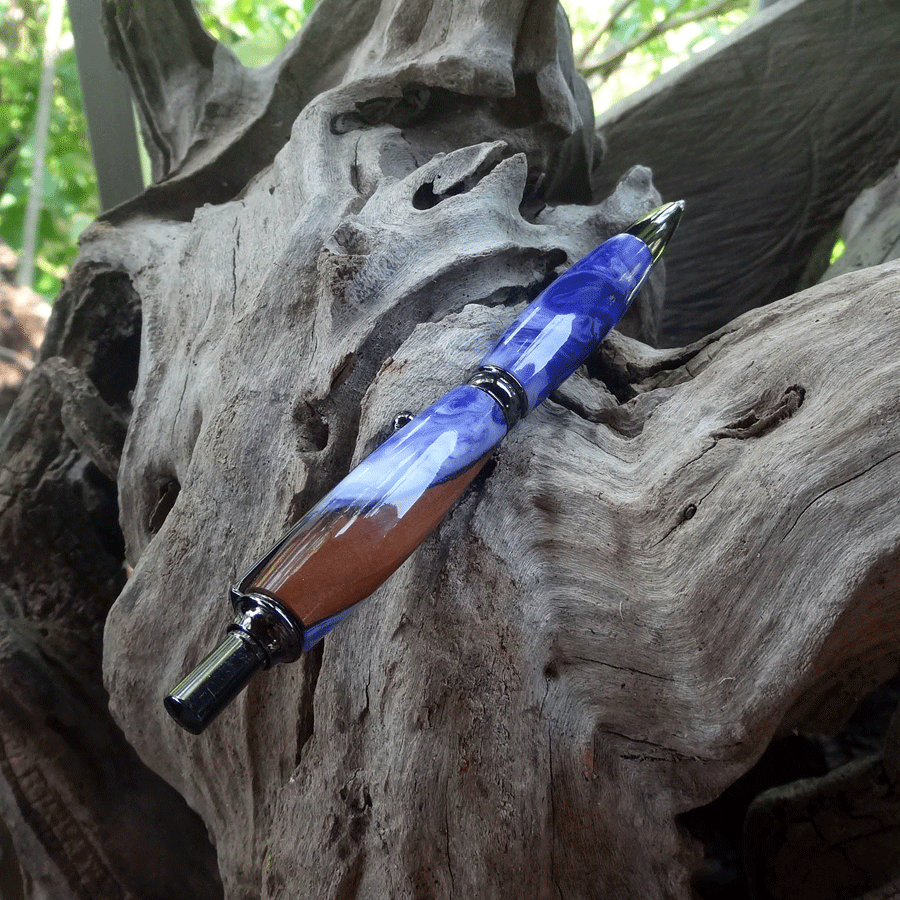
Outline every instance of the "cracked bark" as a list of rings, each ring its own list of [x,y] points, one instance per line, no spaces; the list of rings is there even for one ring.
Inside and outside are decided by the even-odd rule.
[[[237,574],[387,433],[397,412],[423,407],[460,380],[527,301],[562,268],[659,201],[648,170],[637,166],[596,196],[589,185],[603,170],[582,83],[572,70],[568,30],[552,3],[324,3],[273,65],[250,73],[200,31],[189,3],[108,0],[106,25],[139,97],[157,183],[86,231],[72,278],[54,313],[47,350],[3,435],[4,586],[10,642],[24,631],[48,683],[88,696],[85,715],[61,729],[48,720],[37,682],[20,687],[14,654],[0,674],[34,733],[2,720],[57,786],[49,829],[34,823],[44,795],[18,792],[23,774],[9,773],[5,812],[33,883],[42,878],[56,896],[362,897],[529,896],[687,898],[702,850],[675,818],[718,797],[782,734],[839,730],[863,691],[891,677],[900,660],[900,515],[888,485],[900,477],[896,346],[900,335],[900,266],[893,263],[849,275],[742,316],[682,349],[654,349],[664,288],[660,276],[596,357],[515,430],[430,539],[357,614],[300,663],[265,674],[199,739],[177,731],[159,698],[208,649],[230,617],[224,591]],[[69,751],[79,729],[103,735],[83,745],[86,760],[113,748],[130,790],[78,794],[65,766],[49,767],[42,740]],[[24,488],[58,482],[81,489],[46,502],[78,511],[77,544],[59,528],[39,561]],[[128,832],[131,854],[113,854],[110,822],[150,796],[166,798]],[[149,887],[140,864],[166,852],[171,884]],[[69,644],[39,633],[45,621],[59,621]],[[114,528],[113,470],[124,542]],[[129,431],[121,448],[115,424],[126,417]],[[215,846],[219,886],[204,829]]]

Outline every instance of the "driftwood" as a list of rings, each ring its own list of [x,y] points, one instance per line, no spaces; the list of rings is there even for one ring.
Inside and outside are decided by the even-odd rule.
[[[687,898],[703,854],[697,817],[784,735],[837,733],[864,694],[900,669],[900,518],[898,506],[900,263],[862,270],[746,314],[682,349],[653,349],[663,291],[659,278],[594,360],[515,430],[437,532],[357,614],[301,662],[266,673],[200,738],[179,731],[162,710],[161,696],[216,640],[229,617],[225,590],[241,569],[388,432],[395,413],[423,406],[459,381],[526,301],[556,272],[659,200],[647,169],[632,167],[607,197],[589,195],[597,145],[563,19],[552,3],[321,3],[303,32],[270,67],[249,73],[201,31],[188,2],[146,4],[107,2],[107,31],[136,88],[158,184],[87,231],[70,281],[56,305],[45,352],[4,430],[1,524],[7,630],[0,682],[7,796],[0,797],[33,896],[76,897],[443,897]],[[891,858],[853,881],[853,895],[883,894],[900,872]],[[752,886],[768,890],[767,870],[787,843],[751,846]],[[38,524],[67,503],[71,527],[42,536]],[[877,764],[896,783],[896,722]],[[116,475],[124,551],[112,520],[112,472]],[[98,673],[100,628],[109,711]],[[748,821],[765,821],[763,797]],[[203,825],[215,846],[219,886]]]
[[[22,865],[26,897],[68,898],[217,896],[215,861],[203,828],[178,794],[145,767],[110,717],[101,674],[101,634],[107,611],[125,582],[122,538],[116,526],[116,487],[108,474],[121,450],[130,386],[126,367],[135,364],[140,313],[136,296],[121,273],[84,266],[56,303],[41,362],[32,370],[0,434],[0,558],[3,634],[0,643],[0,766],[4,778],[0,802]],[[185,842],[193,845],[190,859],[184,855]],[[11,881],[7,854],[4,878]]]
[[[693,215],[685,220],[680,243],[666,256],[670,276],[663,339],[666,346],[687,343],[725,324],[738,314],[809,286],[826,270],[844,212],[860,191],[873,185],[900,158],[900,105],[895,94],[900,78],[900,8],[895,4],[854,4],[839,0],[782,0],[755,17],[701,57],[673,71],[597,118],[607,149],[602,168],[594,174],[594,189],[607,192],[618,176],[637,161],[652,168],[655,183],[664,196],[685,196]]]

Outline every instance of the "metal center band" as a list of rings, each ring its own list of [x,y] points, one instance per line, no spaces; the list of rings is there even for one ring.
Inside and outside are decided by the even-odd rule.
[[[503,369],[495,366],[488,365],[477,368],[468,380],[468,384],[475,387],[491,396],[500,407],[506,420],[508,429],[512,429],[515,424],[528,412],[529,407],[528,398],[525,390],[515,377]]]

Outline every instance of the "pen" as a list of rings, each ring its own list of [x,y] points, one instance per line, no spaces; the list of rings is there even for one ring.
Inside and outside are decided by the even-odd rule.
[[[514,321],[464,384],[452,389],[380,445],[342,480],[241,577],[230,593],[236,616],[221,644],[165,697],[165,708],[182,727],[197,735],[242,690],[257,671],[295,660],[319,641],[392,574],[429,535],[482,468],[501,439],[524,416],[547,397],[584,362],[623,315],[675,231],[685,205],[680,201],[659,207],[589,253],[547,287]]]

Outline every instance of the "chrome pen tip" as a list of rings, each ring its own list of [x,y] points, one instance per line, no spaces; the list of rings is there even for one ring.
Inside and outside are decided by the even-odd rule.
[[[659,206],[632,224],[625,232],[642,240],[650,249],[654,263],[659,259],[676,230],[686,205],[682,199]]]

